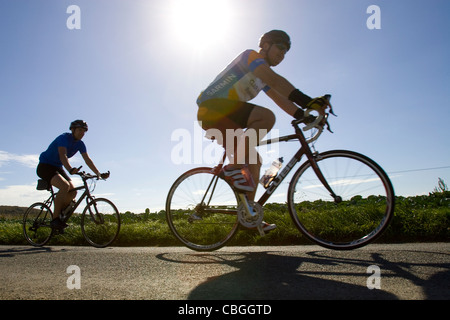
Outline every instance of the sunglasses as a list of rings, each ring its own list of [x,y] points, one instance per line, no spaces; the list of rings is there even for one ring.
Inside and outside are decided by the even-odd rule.
[[[275,43],[274,45],[281,51],[283,51],[287,52],[289,49],[285,44],[281,43]]]

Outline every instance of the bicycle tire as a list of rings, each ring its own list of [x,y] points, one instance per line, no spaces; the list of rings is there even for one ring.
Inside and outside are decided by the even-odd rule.
[[[55,231],[51,228],[50,224],[53,218],[53,214],[51,209],[45,204],[41,202],[38,202],[33,204],[28,208],[24,214],[23,219],[23,232],[24,236],[28,243],[34,246],[40,247],[45,245],[52,237]]]
[[[215,175],[212,168],[201,167],[190,170],[181,175],[173,184],[168,194],[166,202],[166,219],[171,231],[179,241],[189,248],[196,251],[214,251],[224,246],[227,242],[231,240],[237,231],[239,226],[237,215],[238,199],[237,195],[229,183]],[[211,190],[214,194],[210,197],[204,195]],[[218,180],[215,185],[211,185],[214,177]],[[208,185],[212,186],[208,191]],[[204,202],[208,199],[207,203]]]
[[[119,234],[121,223],[120,214],[117,208],[109,199],[99,198],[88,203],[88,205],[84,208],[81,219],[81,227],[82,233],[87,242],[91,245],[98,248],[102,248],[106,247],[115,241]]]
[[[288,190],[288,198],[289,212],[296,227],[310,240],[326,248],[337,250],[350,250],[365,246],[379,237],[387,227],[393,216],[395,201],[394,189],[388,176],[378,164],[366,156],[355,152],[343,150],[334,150],[319,154],[316,158],[317,163],[326,180],[337,196],[341,197],[342,202],[337,203],[320,181],[312,168],[309,160],[302,165],[294,175]]]

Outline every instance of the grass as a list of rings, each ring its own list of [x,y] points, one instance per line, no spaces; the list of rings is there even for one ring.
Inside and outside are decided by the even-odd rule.
[[[450,191],[438,192],[434,191],[427,196],[406,197],[397,197],[394,216],[388,228],[378,242],[446,241],[450,241]],[[164,210],[158,213],[150,213],[147,209],[145,213],[137,214],[129,212],[121,213],[122,223],[119,238],[112,244],[116,246],[179,246],[180,244],[172,234],[166,222]],[[264,237],[260,237],[257,231],[240,230],[228,245],[293,245],[310,243],[297,229],[292,221],[286,204],[267,204],[264,209],[264,220],[278,224],[277,228],[269,233]],[[11,212],[0,211],[0,245],[26,245],[22,230],[22,216],[24,208],[20,208]],[[64,234],[52,238],[48,245],[88,245],[83,237],[79,222],[69,219],[69,225]],[[304,212],[311,212],[311,224],[322,232],[334,232],[337,228],[328,228],[331,209],[325,203],[317,213],[311,211],[312,203],[301,203]],[[365,207],[365,211],[376,210],[368,199],[356,198],[357,203],[359,208]],[[352,232],[352,225],[347,224],[344,232]],[[336,225],[340,223],[338,214],[334,214]],[[327,219],[320,219],[320,216],[326,214]]]

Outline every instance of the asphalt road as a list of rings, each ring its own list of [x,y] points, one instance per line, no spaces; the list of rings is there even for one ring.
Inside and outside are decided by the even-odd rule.
[[[333,251],[314,246],[270,247],[227,247],[213,253],[197,253],[186,248],[124,247],[114,247],[102,249],[87,247],[68,247],[58,246],[39,248],[24,246],[0,246],[0,300],[33,299],[69,299],[174,300],[243,299],[286,300],[309,299],[443,299],[450,300],[450,243],[416,243],[387,245],[375,244],[352,251]]]

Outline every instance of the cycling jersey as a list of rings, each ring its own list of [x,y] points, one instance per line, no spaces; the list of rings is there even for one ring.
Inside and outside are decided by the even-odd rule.
[[[71,133],[63,133],[54,140],[49,146],[47,150],[41,153],[39,160],[42,163],[49,164],[58,167],[62,167],[62,163],[60,160],[58,149],[60,147],[65,147],[67,150],[67,157],[70,158],[75,155],[78,151],[81,153],[87,153],[86,147],[83,141],[79,140],[75,140]]]
[[[263,89],[266,93],[270,88],[257,77],[252,73],[258,66],[267,63],[259,53],[253,50],[246,50],[233,60],[199,96],[197,102],[198,105],[205,101],[212,99],[226,99],[246,102],[254,98]]]

